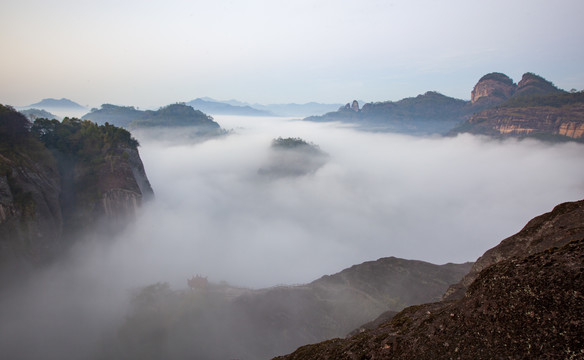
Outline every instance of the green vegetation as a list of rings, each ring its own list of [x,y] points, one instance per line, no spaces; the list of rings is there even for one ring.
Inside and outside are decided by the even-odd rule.
[[[37,119],[32,126],[31,131],[48,148],[57,150],[63,153],[72,155],[84,160],[88,160],[95,156],[102,155],[112,149],[120,147],[124,147],[135,148],[139,145],[137,140],[133,138],[127,130],[113,126],[108,123],[104,125],[98,125],[90,121],[73,118],[65,118],[61,123],[57,120]]]
[[[501,82],[509,85],[513,85],[513,80],[503,73],[494,72],[492,73],[487,74],[480,78],[479,82],[487,80],[493,80]]]
[[[183,103],[177,103],[160,108],[158,111],[145,111],[143,115],[130,123],[130,127],[142,127],[165,126],[175,127],[178,126],[185,126],[202,125],[215,127],[219,127],[217,123],[214,122],[212,117],[192,108],[191,106],[188,106]]]
[[[543,106],[560,107],[580,103],[584,103],[584,90],[579,92],[568,93],[562,92],[544,95],[528,95],[515,97],[511,98],[499,106],[503,108],[539,107]]]
[[[162,126],[167,127],[190,126],[202,126],[211,129],[219,129],[219,125],[214,121],[212,117],[183,103],[176,103],[161,108],[155,111],[150,110],[144,111],[139,110],[133,107],[126,107],[107,104],[102,105],[100,109],[92,109],[91,112],[83,116],[83,120],[90,120],[102,124],[108,123],[127,128],[152,127]]]
[[[317,147],[319,147],[318,146],[314,144],[310,144],[304,140],[300,138],[287,138],[278,137],[278,138],[273,140],[272,143],[272,147],[277,148],[284,148],[289,149],[308,146]]]

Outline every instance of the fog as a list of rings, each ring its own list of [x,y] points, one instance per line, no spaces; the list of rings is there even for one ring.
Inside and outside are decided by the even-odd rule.
[[[157,198],[148,206],[121,246],[130,251],[141,277],[169,281],[176,286],[183,286],[187,276],[198,273],[207,275],[212,280],[253,287],[263,287],[277,284],[304,283],[361,262],[387,256],[417,259],[437,263],[473,261],[486,250],[521,229],[529,219],[549,210],[560,202],[581,199],[584,188],[584,169],[580,165],[584,146],[577,144],[546,145],[536,141],[501,141],[467,135],[450,138],[417,138],[394,134],[359,132],[349,127],[331,123],[315,123],[276,118],[215,117],[223,128],[234,130],[229,136],[194,144],[177,143],[140,133],[141,154]],[[299,137],[317,145],[329,155],[328,162],[315,173],[297,177],[266,179],[258,176],[258,170],[268,161],[270,141],[277,137]]]
[[[22,358],[80,358],[89,353],[108,354],[103,348],[109,337],[115,337],[133,289],[158,282],[168,282],[173,289],[186,289],[186,279],[196,274],[206,275],[211,283],[224,281],[236,286],[259,288],[282,284],[305,283],[365,261],[392,256],[438,263],[473,261],[485,251],[519,230],[533,217],[548,211],[561,202],[581,199],[584,192],[584,168],[581,164],[584,145],[575,143],[551,144],[530,140],[496,140],[468,135],[449,138],[361,132],[342,124],[304,122],[291,119],[217,116],[215,120],[230,133],[217,138],[195,141],[182,129],[175,132],[137,132],[141,156],[155,193],[155,199],[144,205],[135,220],[116,239],[85,241],[76,246],[68,258],[0,297],[0,349]],[[276,137],[299,137],[320,147],[328,156],[326,163],[317,170],[302,176],[266,177],[257,172],[271,161],[270,143]]]

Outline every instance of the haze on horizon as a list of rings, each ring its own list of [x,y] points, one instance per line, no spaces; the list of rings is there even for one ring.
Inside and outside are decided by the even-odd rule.
[[[16,106],[28,105],[44,98],[69,98],[85,106],[93,107],[106,103],[144,107],[155,107],[205,96],[223,100],[234,98],[252,103],[303,103],[311,101],[341,103],[356,99],[367,101],[397,100],[432,90],[467,100],[473,86],[482,75],[493,71],[504,72],[518,82],[524,72],[535,72],[567,90],[584,88],[584,48],[580,45],[584,30],[581,15],[584,11],[584,2],[577,0],[502,1],[474,2],[454,0],[437,2],[429,0],[405,1],[300,1],[288,2],[260,0],[235,2],[227,1],[115,1],[24,0],[3,3],[0,18],[0,38],[4,48],[0,72],[0,102]]]

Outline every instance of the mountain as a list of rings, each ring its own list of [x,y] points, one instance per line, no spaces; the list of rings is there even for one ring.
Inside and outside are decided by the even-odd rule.
[[[107,348],[119,350],[107,355],[111,358],[141,359],[148,358],[254,359],[267,358],[290,351],[304,343],[320,341],[336,336],[341,336],[365,322],[373,319],[383,312],[389,310],[399,310],[408,305],[437,300],[449,285],[459,280],[470,268],[471,264],[456,264],[436,265],[420,261],[407,260],[390,257],[353,266],[336,274],[325,276],[308,284],[295,286],[280,286],[266,289],[254,290],[234,288],[224,284],[209,284],[190,290],[172,290],[165,284],[156,284],[143,288],[133,299],[130,311],[118,332],[117,342]]]
[[[473,110],[469,102],[445,96],[437,92],[426,92],[425,94],[410,98],[406,98],[396,102],[391,101],[372,103],[366,103],[360,110],[357,100],[340,108],[335,112],[330,112],[320,116],[313,116],[305,118],[306,121],[335,121],[348,122],[356,125],[365,130],[397,132],[419,135],[438,134],[444,134],[467,118]]]
[[[502,242],[496,251],[489,250],[485,255],[491,265],[479,260],[475,266],[478,272],[462,296],[450,301],[442,301],[409,307],[372,329],[368,329],[344,339],[339,338],[301,347],[289,355],[275,358],[281,360],[320,359],[447,359],[455,357],[461,359],[528,358],[581,358],[584,351],[584,341],[581,336],[584,332],[584,266],[584,201],[560,204],[551,213],[543,215],[529,222],[519,234]]]
[[[304,117],[314,115],[321,115],[335,110],[342,106],[341,104],[328,104],[313,102],[301,104],[292,103],[286,104],[272,104],[266,105],[256,104],[252,105],[256,108],[270,112],[279,116],[294,117]]]
[[[448,134],[470,133],[502,138],[509,137],[516,137],[520,138],[531,137],[553,141],[564,141],[571,140],[584,141],[584,92],[569,93],[558,88],[552,83],[540,76],[532,73],[523,74],[521,81],[516,85],[506,75],[498,73],[490,73],[481,78],[473,90],[471,100],[474,108],[479,110],[462,124],[451,130]]]
[[[94,121],[99,124],[103,124],[107,123],[130,129],[172,127],[190,127],[197,128],[200,133],[205,135],[222,134],[223,132],[218,124],[214,121],[212,117],[185,104],[179,103],[162,107],[158,110],[154,111],[150,110],[142,111],[132,107],[119,106],[108,104],[103,104],[100,109],[92,109],[91,112],[83,116],[82,119]]]
[[[60,120],[61,118],[45,110],[32,108],[31,109],[21,110],[19,112],[26,116],[30,121],[33,121],[39,118],[53,119],[57,119]]]
[[[39,102],[26,106],[26,108],[50,109],[55,108],[60,109],[64,109],[81,110],[86,108],[77,103],[65,98],[58,99],[50,98],[46,98]]]
[[[363,130],[405,133],[413,135],[439,134],[452,136],[461,133],[469,133],[499,137],[532,137],[549,141],[584,141],[584,92],[568,93],[542,77],[532,73],[525,73],[517,85],[506,74],[494,72],[481,77],[472,90],[470,102],[445,96],[436,92],[431,92],[394,102],[390,101],[364,104],[361,109],[356,100],[335,111],[319,116],[311,116],[303,119],[309,121],[337,121],[350,123]]]
[[[517,89],[517,85],[513,81],[513,80],[506,75],[501,73],[489,73],[479,79],[477,83],[474,87],[471,93],[471,103],[476,108],[484,108],[500,104],[514,95]]]
[[[37,119],[33,124],[11,107],[0,105],[0,267],[23,264],[42,264],[61,254],[79,235],[89,229],[108,232],[124,226],[127,220],[133,216],[143,200],[148,199],[153,194],[137,149],[138,142],[126,130],[109,125],[99,126],[92,122],[66,118],[61,122],[57,120]],[[2,277],[7,275],[7,271],[0,271]]]
[[[203,112],[218,115],[228,115],[251,116],[274,116],[274,114],[269,111],[256,109],[248,105],[239,106],[217,101],[207,98],[206,99],[198,98],[186,103],[188,105]]]
[[[241,107],[245,107],[247,106],[270,113],[274,116],[295,117],[304,117],[312,115],[320,115],[337,110],[342,104],[329,104],[313,102],[300,104],[294,103],[270,104],[261,104],[257,103],[251,104],[233,99],[229,100],[221,101],[206,97],[203,97],[202,100],[214,102],[218,102]]]

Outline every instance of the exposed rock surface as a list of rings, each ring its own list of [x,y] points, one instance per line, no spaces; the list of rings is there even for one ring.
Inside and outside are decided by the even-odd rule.
[[[469,273],[456,285],[452,285],[444,295],[444,300],[450,300],[462,297],[468,287],[477,277],[481,271],[498,262],[514,257],[521,257],[537,253],[553,247],[559,247],[573,240],[584,237],[584,200],[576,202],[564,203],[557,206],[550,212],[539,216],[528,222],[520,232],[504,240],[496,246],[490,249],[477,259]]]
[[[501,73],[489,73],[481,78],[474,87],[471,93],[471,102],[474,106],[479,104],[492,106],[502,102],[514,95],[517,87],[517,85],[513,83],[513,80],[506,75]]]
[[[534,219],[517,235],[506,240],[495,250],[490,250],[483,258],[491,258],[491,266],[484,268],[476,276],[463,297],[455,300],[431,303],[407,308],[375,329],[367,330],[345,339],[333,339],[317,344],[301,347],[291,354],[276,359],[485,359],[511,358],[515,359],[548,358],[584,358],[584,352],[584,262],[583,201],[558,205],[552,212]]]
[[[584,101],[576,101],[570,104],[555,106],[547,105],[542,101],[542,105],[519,105],[502,106],[485,110],[471,117],[465,124],[458,128],[454,132],[467,132],[498,137],[537,137],[544,138],[564,137],[574,139],[584,139]],[[577,94],[567,94],[562,97],[571,97],[576,98]]]

